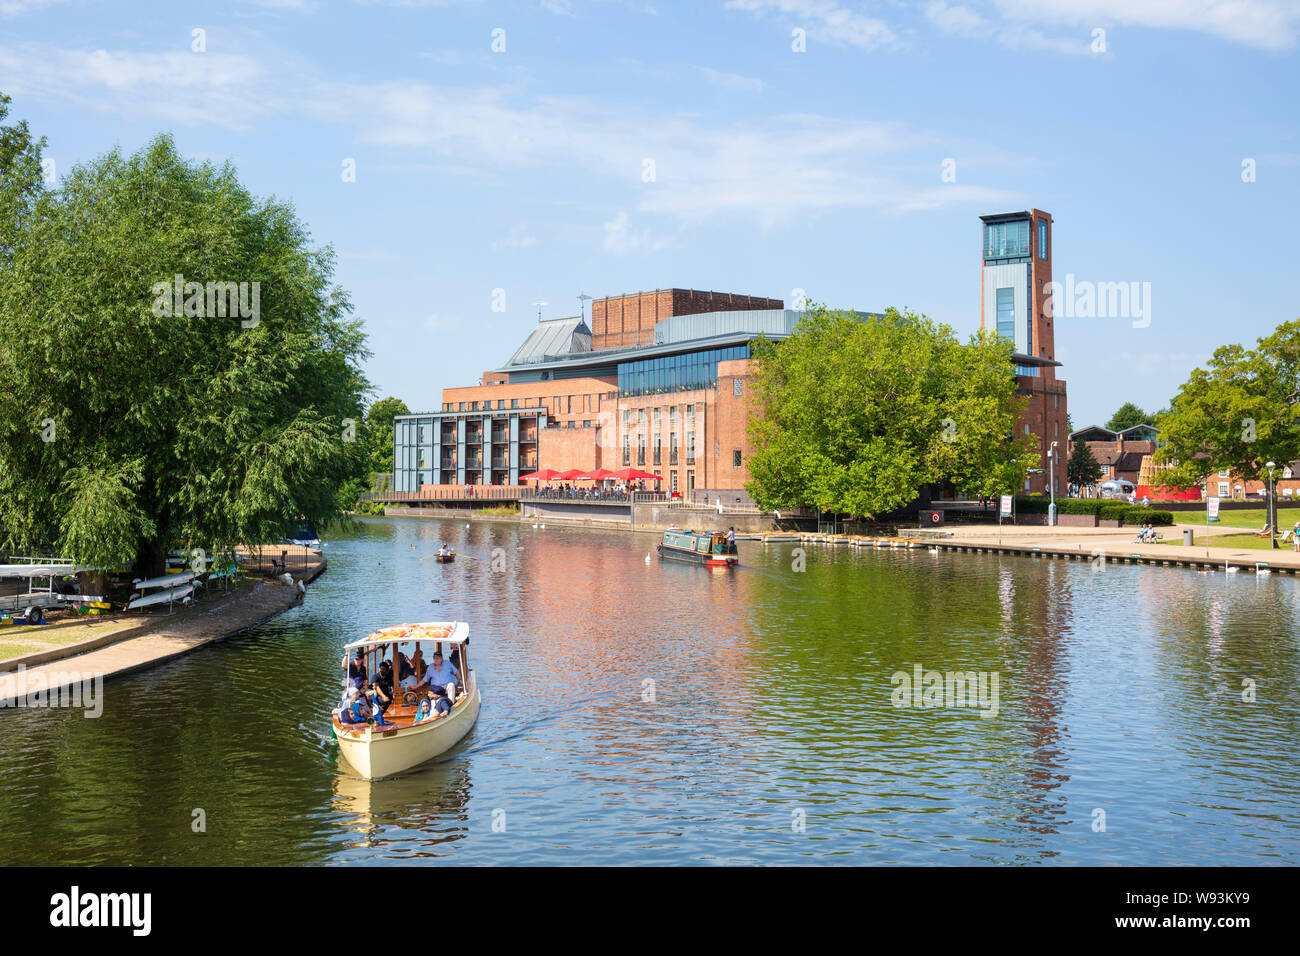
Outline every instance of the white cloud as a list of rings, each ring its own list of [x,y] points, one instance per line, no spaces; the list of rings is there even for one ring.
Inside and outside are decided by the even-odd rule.
[[[738,74],[721,72],[714,69],[705,67],[701,69],[705,76],[713,83],[724,88],[748,92],[756,92],[761,93],[764,87],[763,83],[760,79],[746,77]]]
[[[1009,23],[989,19],[967,5],[946,3],[942,0],[936,0],[925,5],[926,18],[944,33],[971,38],[993,38],[1007,47],[1037,49],[1061,53],[1084,54],[1090,52],[1091,34],[1082,32],[1074,35],[1050,36],[1023,23]]]
[[[511,249],[522,249],[534,247],[537,241],[535,237],[526,234],[526,227],[522,224],[512,225],[508,238],[496,240],[491,244],[493,252]]]
[[[10,17],[20,15],[44,7],[59,3],[66,2],[66,0],[0,0],[0,16]]]
[[[831,0],[727,0],[726,8],[760,14],[771,11],[781,14],[791,25],[805,28],[811,38],[841,46],[854,46],[867,51],[899,45],[896,36],[884,21],[858,13]]]
[[[631,226],[628,213],[622,210],[614,219],[604,224],[604,234],[603,249],[613,254],[623,256],[637,254],[650,254],[666,248],[669,244],[669,240],[654,237],[648,227],[636,232]]]
[[[57,97],[127,118],[162,118],[172,123],[253,131],[272,119],[306,116],[326,122],[357,143],[378,148],[375,170],[491,180],[527,167],[582,174],[639,196],[633,211],[694,223],[719,215],[737,215],[767,226],[820,209],[873,207],[889,212],[975,202],[993,206],[1022,201],[1016,193],[965,184],[942,187],[913,171],[947,146],[941,139],[909,130],[899,123],[836,119],[810,114],[776,115],[722,125],[692,114],[629,111],[617,103],[589,97],[531,96],[511,87],[455,88],[410,81],[369,84],[333,82],[276,56],[175,52],[160,54],[61,50],[42,45],[7,49],[0,44],[0,88],[40,97]],[[614,247],[646,247],[645,231],[619,236],[615,219]],[[656,182],[642,183],[643,159],[655,161]]]
[[[1300,4],[1293,0],[974,0],[967,4],[927,3],[925,10],[928,19],[946,33],[973,37],[994,36],[1008,46],[1024,46],[1068,52],[1087,51],[1091,29],[1113,25],[1201,32],[1234,42],[1266,49],[1288,49],[1294,46],[1300,27]],[[1076,36],[1046,35],[1034,26],[1078,28]]]
[[[0,49],[0,81],[6,92],[35,96],[60,96],[87,108],[114,114],[140,113],[182,123],[206,123],[233,130],[250,130],[256,119],[270,115],[284,106],[261,61],[248,55],[211,52],[170,51],[161,53],[110,52],[106,50],[57,50],[31,44],[14,49]]]

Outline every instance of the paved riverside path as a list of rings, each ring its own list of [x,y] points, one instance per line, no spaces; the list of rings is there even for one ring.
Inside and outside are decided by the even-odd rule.
[[[149,615],[149,632],[77,654],[77,645],[68,647],[69,655],[18,670],[22,657],[0,664],[0,707],[36,691],[46,691],[94,677],[113,678],[155,666],[268,621],[299,603],[298,580],[313,581],[327,566],[320,556],[294,576],[294,585],[286,584],[277,579],[255,579],[246,586],[226,594],[214,591],[187,609],[169,615],[161,611]]]
[[[928,528],[920,539],[925,546],[964,550],[976,549],[1086,559],[1100,553],[1108,559],[1153,564],[1185,565],[1222,569],[1226,566],[1254,570],[1257,562],[1266,563],[1271,570],[1294,574],[1300,571],[1300,555],[1287,544],[1272,550],[1198,544],[1191,546],[1136,542],[1137,527],[1096,528],[1002,525],[1000,545],[997,525],[968,526],[953,526],[943,529],[952,536],[933,536]],[[1203,543],[1206,530],[1204,524],[1166,526],[1157,529],[1169,540],[1181,540],[1182,528],[1192,528]],[[1210,539],[1225,534],[1239,534],[1259,529],[1213,526]],[[900,531],[900,535],[916,536],[918,531]]]

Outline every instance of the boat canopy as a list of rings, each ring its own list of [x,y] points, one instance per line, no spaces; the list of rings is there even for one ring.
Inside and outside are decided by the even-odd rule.
[[[434,622],[428,623],[395,625],[370,634],[367,638],[349,643],[344,649],[350,649],[411,642],[441,642],[457,645],[465,644],[469,638],[469,628],[467,622]]]

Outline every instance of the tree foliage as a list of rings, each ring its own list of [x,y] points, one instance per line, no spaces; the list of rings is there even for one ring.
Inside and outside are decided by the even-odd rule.
[[[394,468],[394,416],[401,414],[409,414],[409,407],[400,399],[391,396],[375,402],[369,407],[359,430],[358,439],[361,445],[361,453],[358,458],[358,472],[349,478],[340,489],[339,498],[340,507],[346,510],[355,510],[361,494],[371,490],[374,475],[384,473],[391,474]]]
[[[1067,482],[1081,487],[1096,484],[1102,476],[1101,466],[1097,461],[1088,445],[1082,440],[1076,440],[1071,455],[1067,462]]]
[[[1171,483],[1183,488],[1197,485],[1215,470],[1228,469],[1245,478],[1264,478],[1265,462],[1273,461],[1280,467],[1300,457],[1300,319],[1281,324],[1271,336],[1259,339],[1255,350],[1234,344],[1217,348],[1206,369],[1196,368],[1174,398],[1168,412],[1158,418],[1160,446],[1155,461],[1172,465]]]
[[[360,419],[366,383],[358,364],[367,354],[346,293],[332,283],[333,250],[311,248],[306,230],[288,203],[251,196],[230,166],[186,161],[165,135],[130,157],[116,151],[67,172],[58,189],[40,191],[26,214],[0,238],[13,254],[0,270],[0,522],[15,549],[47,547],[94,565],[157,565],[157,556],[178,533],[203,546],[273,540],[299,516],[322,522],[337,512],[336,490],[359,466],[359,444],[344,442],[344,418]],[[259,283],[260,312],[255,319],[213,313],[161,315],[156,285],[182,275],[185,282]]]
[[[1132,402],[1124,402],[1104,426],[1111,431],[1120,431],[1141,424],[1154,424],[1154,418]]]
[[[753,480],[746,487],[762,509],[777,510],[805,506],[862,516],[882,514],[912,502],[923,485],[946,480],[967,493],[1009,493],[1022,486],[1026,470],[1038,461],[1030,436],[1012,436],[1015,423],[1024,406],[1013,379],[1012,344],[991,334],[978,334],[963,346],[950,328],[918,314],[891,309],[879,319],[813,305],[805,314],[790,337],[776,342],[761,339],[756,343],[752,411],[747,431],[755,450],[748,463]]]

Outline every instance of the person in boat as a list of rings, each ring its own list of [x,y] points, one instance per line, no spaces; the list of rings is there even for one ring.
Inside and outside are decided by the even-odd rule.
[[[423,683],[428,666],[424,659],[421,645],[417,643],[413,654],[410,661],[416,681],[416,686]]]
[[[347,670],[347,686],[361,688],[367,681],[367,674],[365,662],[365,653],[363,649],[357,648],[354,658],[350,663],[345,652],[340,666]]]
[[[734,526],[730,526],[727,535],[727,553],[735,553],[735,531]]]
[[[344,725],[361,724],[367,723],[371,718],[371,707],[367,697],[358,687],[351,687],[345,700],[339,711],[339,722]]]
[[[398,662],[399,686],[405,690],[415,690],[420,683],[410,659],[403,653],[398,652]]]
[[[381,717],[391,704],[393,696],[393,674],[391,661],[385,660],[380,663],[378,671],[371,678],[371,684],[377,717]]]
[[[416,723],[426,720],[435,720],[448,713],[452,710],[452,705],[445,691],[441,688],[430,688],[425,699],[421,701],[415,720]]]
[[[430,691],[436,692],[440,691],[444,693],[454,702],[460,682],[460,675],[457,667],[451,663],[444,660],[440,652],[435,651],[426,675],[426,683]]]
[[[386,728],[390,728],[395,725],[390,723],[385,719],[384,714],[388,705],[380,700],[380,692],[377,686],[371,689],[370,706],[371,718],[375,726]]]

